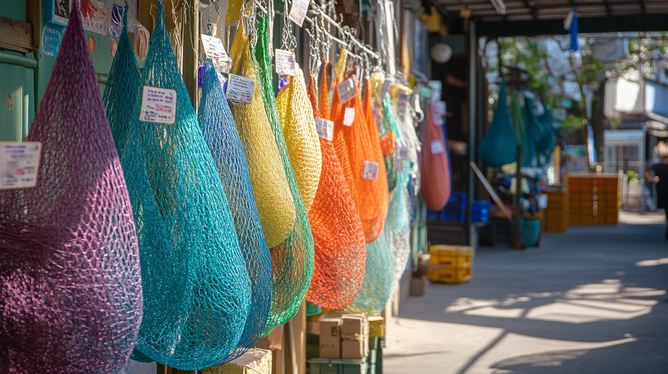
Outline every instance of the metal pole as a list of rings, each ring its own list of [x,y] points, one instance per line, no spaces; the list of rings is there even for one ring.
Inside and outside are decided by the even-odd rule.
[[[469,143],[468,147],[469,157],[469,162],[475,162],[476,142],[476,90],[477,86],[476,82],[477,78],[477,46],[476,25],[474,21],[469,21]],[[475,192],[475,177],[473,172],[469,171],[467,208],[467,221],[466,221],[468,236],[468,245],[472,244],[473,235],[476,235],[475,229],[471,223],[471,207]]]
[[[185,23],[183,53],[183,74],[184,82],[189,93],[191,101],[195,110],[198,111],[198,79],[199,57],[200,20],[199,17],[199,0],[191,0],[187,6],[185,17]]]
[[[516,172],[516,180],[515,203],[515,234],[512,249],[526,249],[526,247],[523,243],[521,233],[523,217],[523,207],[521,203],[521,194],[522,176],[521,172],[522,158],[522,150],[520,145],[518,144],[516,154],[517,165]]]

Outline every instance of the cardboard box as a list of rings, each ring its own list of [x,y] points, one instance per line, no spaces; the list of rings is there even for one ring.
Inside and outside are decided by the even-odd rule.
[[[421,277],[411,277],[410,284],[410,296],[421,296],[425,295],[429,283],[426,275]]]
[[[343,321],[341,327],[341,358],[344,359],[355,360],[365,358],[368,354],[368,343],[369,327],[366,315],[362,314],[346,314],[342,316]]]
[[[272,353],[270,350],[260,349],[250,349],[245,354],[234,360],[226,364],[220,366],[207,368],[201,371],[204,374],[272,374]]]
[[[320,358],[337,359],[341,358],[341,335],[340,331],[343,320],[338,316],[321,316],[319,320],[320,328],[320,339],[319,343],[320,353]]]

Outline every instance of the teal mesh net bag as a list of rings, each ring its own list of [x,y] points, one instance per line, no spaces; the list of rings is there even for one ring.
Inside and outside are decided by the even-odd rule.
[[[133,220],[130,199],[104,109],[84,33],[78,0],[72,3],[69,21],[45,94],[39,106],[26,140],[43,144],[36,186],[31,188],[0,190],[0,372],[4,374],[25,374],[114,373],[123,367],[133,349],[142,318],[142,288],[136,230]]]
[[[269,333],[272,329],[286,322],[296,314],[308,290],[313,272],[314,260],[314,243],[306,211],[290,160],[279,118],[272,86],[271,58],[269,52],[271,48],[267,30],[267,22],[265,16],[258,18],[259,36],[255,53],[251,53],[256,60],[256,70],[258,74],[258,84],[261,85],[265,108],[283,164],[295,205],[297,216],[294,229],[283,243],[271,249],[274,277],[272,293],[272,310],[265,331],[265,335]]]
[[[511,111],[511,116],[515,131],[517,143],[521,150],[521,166],[523,167],[531,165],[535,157],[535,148],[528,133],[526,125],[526,121],[522,107],[516,94],[511,96],[511,103],[510,107]]]
[[[542,122],[534,113],[535,107],[533,100],[528,95],[525,99],[524,110],[525,122],[529,137],[533,144],[537,153],[542,154],[546,152],[551,152],[554,146],[555,139],[554,134],[551,129]]]
[[[181,76],[164,24],[164,6],[159,2],[157,19],[140,87],[175,90],[175,123],[169,124],[141,120],[147,113],[141,111],[142,96],[138,96],[125,144],[119,145],[121,162],[126,176],[138,234],[144,294],[144,316],[135,347],[144,357],[181,370],[193,370],[215,365],[225,360],[237,347],[243,332],[250,309],[252,290],[245,261],[240,248],[230,208],[218,170],[197,123],[197,119]],[[110,94],[119,101],[123,96]]]
[[[119,153],[121,152],[121,146],[125,145],[127,141],[127,136],[135,111],[134,107],[138,102],[137,98],[140,92],[141,76],[127,30],[127,20],[128,6],[126,5],[124,14],[123,25],[123,31],[120,37],[116,54],[113,60],[108,79],[105,88],[103,99],[107,116],[112,134],[115,141],[116,147]]]
[[[543,102],[540,104],[543,105],[544,110],[542,114],[538,116],[539,120],[540,120],[552,130],[552,132],[556,134],[559,130],[560,129],[562,124],[555,119],[545,103]]]
[[[228,198],[238,237],[240,247],[245,259],[252,288],[251,308],[238,348],[228,357],[227,361],[237,358],[254,345],[264,329],[271,305],[271,296],[272,278],[270,253],[266,244],[251,182],[245,153],[225,95],[211,60],[207,60],[203,82],[201,102],[198,114],[199,124],[206,142],[216,163]]]
[[[492,122],[484,136],[481,140],[478,147],[478,151],[485,164],[491,167],[499,167],[514,162],[516,158],[517,139],[516,134],[511,118],[507,102],[505,84],[501,81],[497,105]]]

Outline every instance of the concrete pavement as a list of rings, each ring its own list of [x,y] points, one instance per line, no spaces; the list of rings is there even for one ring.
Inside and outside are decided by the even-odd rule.
[[[384,352],[384,372],[388,374],[410,373],[415,374],[492,374],[635,373],[668,373],[668,242],[664,241],[665,226],[661,215],[623,213],[617,227],[600,226],[570,227],[566,234],[544,234],[541,247],[520,251],[503,248],[480,248],[474,260],[472,281],[461,285],[431,284],[425,297],[410,297],[388,327],[387,348]]]

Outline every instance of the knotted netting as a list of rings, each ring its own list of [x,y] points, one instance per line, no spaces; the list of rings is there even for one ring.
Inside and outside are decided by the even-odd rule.
[[[251,307],[241,339],[236,350],[225,361],[230,361],[242,355],[247,349],[251,348],[261,335],[270,311],[272,278],[270,253],[265,241],[250,177],[248,165],[243,146],[233,119],[232,114],[218,77],[211,60],[207,60],[204,77],[198,119],[205,140],[217,165],[230,206],[242,254],[245,259],[252,290]]]
[[[389,202],[387,175],[383,156],[380,147],[378,132],[373,114],[367,119],[365,115],[358,87],[355,97],[345,103],[341,104],[338,97],[338,87],[335,88],[332,110],[335,137],[334,143],[337,154],[340,160],[345,160],[342,165],[348,163],[350,167],[349,172],[343,171],[363,226],[367,244],[377,240],[383,230]],[[350,126],[344,124],[347,109],[355,117]],[[368,171],[370,164],[377,172],[375,176],[365,178],[365,165]]]
[[[295,64],[296,75],[290,78],[290,83],[277,94],[276,102],[279,118],[293,171],[307,212],[309,211],[317,190],[321,173],[322,161],[319,138],[316,130],[312,107],[307,94],[303,71],[299,66]]]
[[[68,25],[44,96],[38,109],[26,140],[43,144],[36,188],[0,190],[0,372],[13,374],[42,373],[56,374],[83,373],[114,373],[123,366],[132,352],[142,318],[142,289],[137,239],[127,187],[109,127],[84,33],[78,1],[74,0]]]
[[[517,143],[521,150],[521,167],[532,165],[535,155],[535,148],[531,140],[526,124],[526,120],[524,117],[523,109],[518,98],[517,94],[511,95],[510,106],[511,116],[516,136]]]
[[[105,88],[103,99],[107,116],[112,134],[116,144],[117,152],[121,152],[121,147],[127,143],[127,136],[135,111],[134,107],[138,104],[137,98],[140,93],[141,76],[127,30],[127,21],[128,5],[126,5],[123,20],[123,31],[119,39],[118,48],[114,57],[107,82]]]
[[[308,217],[314,239],[314,271],[306,299],[312,303],[330,309],[340,309],[352,303],[362,283],[366,254],[364,231],[352,197],[346,185],[346,181],[331,140],[320,138],[322,157],[322,171],[317,192]],[[313,89],[314,81],[312,77],[308,90],[315,118],[322,118],[318,109],[317,100]]]
[[[249,48],[249,42],[244,30],[240,28],[232,46],[231,57],[233,59],[232,74],[241,75],[255,81],[253,103],[233,105],[232,112],[245,151],[259,214],[268,248],[272,248],[283,243],[293,230],[296,222],[296,213],[295,206],[281,158],[273,136],[272,129],[267,116],[262,95],[262,83],[259,81]]]
[[[443,208],[449,200],[451,189],[451,178],[446,141],[441,127],[435,122],[433,111],[433,105],[430,101],[427,105],[426,117],[421,134],[422,147],[421,184],[421,193],[424,200],[429,209],[434,210],[439,210]]]
[[[395,262],[393,250],[391,246],[391,237],[390,230],[386,224],[385,227],[376,241],[366,244],[366,257],[364,274],[364,278],[359,291],[352,304],[346,307],[345,311],[349,313],[365,313],[371,316],[380,315],[386,305],[391,298],[394,289],[395,269]]]
[[[380,99],[380,104],[381,108],[374,110],[373,95],[371,88],[371,82],[368,82],[364,103],[364,107],[365,117],[369,123],[369,127],[373,121],[378,130],[378,134],[387,174],[389,197],[390,201],[397,187],[398,179],[395,163],[396,142],[398,138],[398,130],[393,116],[389,108],[389,104],[386,108],[385,100]]]
[[[272,296],[272,311],[264,333],[269,333],[273,328],[286,322],[296,314],[304,298],[309,287],[313,271],[314,243],[306,211],[294,173],[291,167],[289,156],[278,115],[272,85],[272,76],[270,50],[271,46],[267,28],[266,16],[258,19],[259,37],[255,54],[260,64],[256,64],[259,78],[257,82],[261,87],[263,103],[282,162],[296,211],[296,222],[293,230],[284,242],[277,246],[271,248],[274,277]]]
[[[499,167],[514,162],[516,158],[517,139],[508,108],[505,84],[501,81],[497,103],[492,122],[480,142],[478,147],[478,151],[485,164],[491,167]]]
[[[164,97],[172,97],[176,105],[173,124],[146,121],[140,105],[136,105],[126,144],[121,147],[121,159],[132,203],[138,233],[144,292],[144,316],[137,341],[138,352],[160,363],[182,370],[193,370],[215,365],[226,359],[238,345],[250,310],[252,291],[245,260],[241,252],[230,208],[218,170],[201,132],[165,28],[163,4],[159,3],[157,20],[142,77],[142,91],[151,86],[153,94],[163,92]],[[161,113],[168,113],[171,108],[167,107]],[[139,102],[150,96],[138,97]]]
[[[407,148],[407,159],[411,165],[411,175],[415,182],[414,189],[416,195],[420,189],[420,170],[419,157],[421,150],[421,143],[417,135],[412,114],[407,105],[400,109],[400,100],[407,100],[411,92],[406,86],[394,85],[390,88],[390,92],[392,107],[392,111],[397,121],[397,124],[400,131],[401,137]]]

